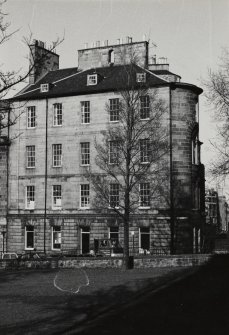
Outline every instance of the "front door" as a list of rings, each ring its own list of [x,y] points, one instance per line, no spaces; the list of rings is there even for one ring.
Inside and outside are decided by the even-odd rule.
[[[149,251],[150,249],[150,231],[148,227],[143,227],[145,228],[140,228],[140,248],[144,250],[145,251]]]
[[[82,254],[86,254],[89,253],[90,249],[90,228],[88,227],[84,227],[86,228],[81,228],[81,246]]]

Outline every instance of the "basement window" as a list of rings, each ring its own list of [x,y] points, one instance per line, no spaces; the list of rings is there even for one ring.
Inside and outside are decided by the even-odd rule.
[[[87,78],[87,84],[88,86],[93,85],[97,85],[98,77],[98,75],[96,74],[92,74],[94,75],[88,75]]]
[[[49,90],[49,84],[47,83],[45,84],[41,84],[40,87],[40,92],[42,93],[50,91]]]

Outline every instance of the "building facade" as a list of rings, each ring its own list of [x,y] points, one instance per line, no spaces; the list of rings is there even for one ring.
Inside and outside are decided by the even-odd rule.
[[[204,168],[200,160],[199,117],[198,99],[203,90],[193,85],[181,82],[179,76],[170,72],[167,64],[157,64],[155,58],[149,63],[148,41],[136,42],[129,40],[124,44],[99,46],[78,50],[78,68],[58,69],[59,56],[50,52],[48,62],[49,66],[32,72],[29,85],[12,99],[10,113],[17,111],[20,115],[17,124],[10,127],[6,145],[2,147],[7,154],[2,154],[1,166],[7,166],[7,174],[0,182],[5,183],[8,193],[4,192],[5,200],[1,202],[1,216],[5,223],[7,250],[19,252],[33,250],[57,253],[74,249],[80,254],[88,254],[93,247],[95,239],[109,238],[118,240],[122,246],[124,230],[122,219],[113,211],[108,208],[99,211],[93,207],[93,199],[96,195],[84,173],[85,165],[97,173],[102,173],[96,164],[95,140],[99,141],[103,132],[118,121],[116,104],[120,96],[119,92],[124,88],[118,79],[132,62],[133,56],[137,55],[134,66],[136,85],[146,83],[149,96],[156,91],[159,97],[165,102],[167,110],[164,120],[165,126],[168,131],[168,152],[166,158],[169,174],[163,186],[168,198],[154,201],[150,197],[150,185],[139,185],[139,202],[147,198],[147,206],[141,206],[131,215],[130,226],[130,248],[138,252],[157,253],[169,253],[172,235],[176,253],[200,252],[201,248],[204,220]],[[34,55],[44,53],[44,43],[35,41],[32,50]],[[148,99],[144,98],[144,107],[147,111]],[[114,196],[118,197],[117,190],[112,190]]]
[[[214,226],[217,234],[223,233],[228,231],[228,204],[225,196],[221,194],[221,196],[217,191],[212,188],[206,190],[205,196],[206,218],[206,224]]]

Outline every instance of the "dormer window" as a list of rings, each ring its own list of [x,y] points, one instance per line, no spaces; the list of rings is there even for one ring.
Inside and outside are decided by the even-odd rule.
[[[47,83],[45,84],[41,84],[40,87],[40,92],[42,93],[50,91],[49,90],[49,84]]]
[[[139,82],[146,82],[146,73],[137,73],[136,76],[136,81]]]
[[[92,74],[94,75],[88,75],[87,78],[87,83],[88,87],[90,85],[97,85],[98,77],[98,75],[96,74]]]

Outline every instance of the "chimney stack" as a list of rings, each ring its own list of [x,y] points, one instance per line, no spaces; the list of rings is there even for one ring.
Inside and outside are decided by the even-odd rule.
[[[50,71],[57,70],[59,69],[59,55],[54,52],[54,51],[46,49],[45,47],[45,43],[41,41],[35,40],[34,39],[32,43],[30,46],[30,63],[29,65],[31,70],[29,76],[29,84],[33,85],[47,73]]]

